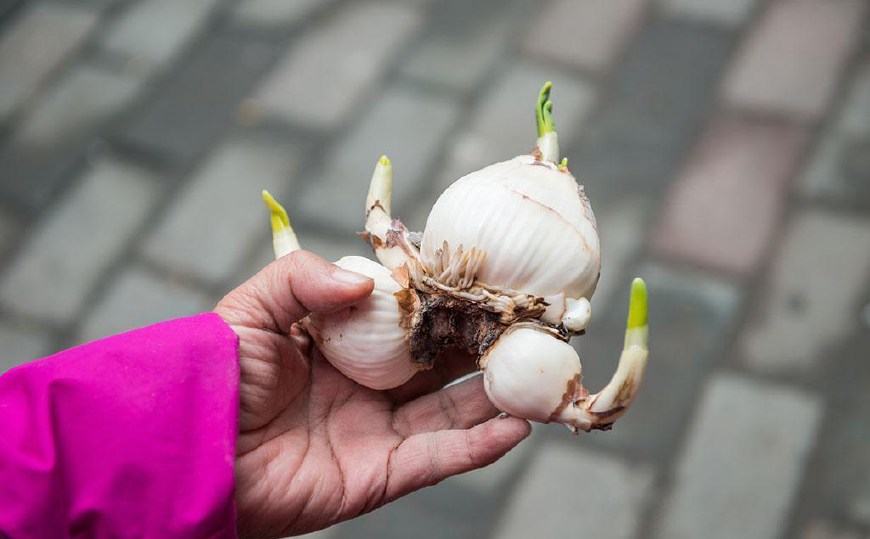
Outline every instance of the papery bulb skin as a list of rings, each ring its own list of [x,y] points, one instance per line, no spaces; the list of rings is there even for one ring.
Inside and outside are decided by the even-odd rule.
[[[493,287],[544,297],[561,293],[570,298],[591,297],[598,280],[601,264],[601,255],[596,222],[588,200],[573,176],[565,167],[539,160],[534,155],[522,155],[510,160],[492,165],[462,177],[444,191],[431,210],[423,234],[419,258],[424,268],[436,267],[445,243],[454,250],[461,246],[467,251],[472,248],[482,251],[486,257],[476,270],[476,280]]]
[[[323,355],[344,375],[360,384],[373,389],[381,390],[396,387],[408,381],[420,369],[411,362],[405,318],[408,314],[403,312],[396,295],[405,290],[392,276],[390,271],[376,262],[357,256],[348,256],[336,261],[339,267],[368,276],[375,281],[374,291],[368,298],[341,311],[323,314],[313,313],[305,320],[305,326],[314,339]]]
[[[484,374],[484,387],[489,399],[498,409],[515,416],[545,423],[559,420],[561,411],[585,395],[580,383],[582,368],[577,352],[567,343],[557,338],[547,330],[533,326],[515,326],[505,331],[479,361]]]

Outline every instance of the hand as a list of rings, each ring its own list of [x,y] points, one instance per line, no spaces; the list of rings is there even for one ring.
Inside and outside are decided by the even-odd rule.
[[[530,424],[518,418],[496,418],[498,411],[487,401],[480,376],[443,389],[443,385],[476,368],[471,357],[452,356],[439,358],[434,369],[418,374],[402,387],[387,391],[370,390],[346,378],[323,358],[297,323],[310,312],[330,312],[342,309],[370,295],[374,282],[363,276],[343,270],[307,252],[297,251],[273,263],[229,294],[214,309],[240,337],[240,427],[235,466],[239,533],[244,537],[277,537],[314,531],[367,512],[397,498],[451,476],[488,465],[502,456],[530,433]]]

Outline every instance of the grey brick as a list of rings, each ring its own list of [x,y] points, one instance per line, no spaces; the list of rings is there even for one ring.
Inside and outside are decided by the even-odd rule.
[[[491,496],[483,496],[466,488],[454,481],[449,480],[432,487],[427,488],[395,501],[376,511],[343,524],[336,535],[336,539],[376,538],[383,539],[406,539],[410,532],[416,539],[469,538],[486,537],[495,515],[494,501]]]
[[[613,62],[641,24],[646,6],[646,0],[624,0],[616,2],[609,2],[582,0],[556,0],[539,8],[540,15],[527,33],[524,48],[528,53],[541,58],[593,70],[606,70]]]
[[[693,19],[701,20],[731,26],[739,26],[745,23],[756,7],[758,0],[731,0],[724,2],[717,0],[660,0],[668,14]]]
[[[748,322],[742,340],[743,350],[749,365],[762,371],[788,372],[805,371],[828,361],[827,348],[840,340],[858,327],[857,313],[860,307],[861,295],[870,273],[870,220],[840,216],[816,210],[804,210],[793,219],[771,269],[758,310]]]
[[[844,134],[856,137],[863,137],[870,136],[870,60],[866,60],[858,69],[838,119],[837,126],[838,130]]]
[[[218,0],[140,0],[129,5],[126,10],[106,27],[100,39],[101,46],[109,52],[130,60],[134,60],[149,69],[165,68],[178,54],[187,45],[194,39],[203,26]]]
[[[800,180],[801,190],[806,197],[833,203],[841,207],[849,207],[861,210],[870,210],[870,61],[859,69],[836,122],[827,129],[808,166]]]
[[[242,0],[237,4],[234,14],[236,20],[248,25],[267,27],[292,25],[299,22],[321,7],[328,4],[333,0],[296,0],[292,1],[282,0]]]
[[[51,336],[43,330],[18,324],[0,322],[0,342],[2,346],[0,350],[0,375],[11,368],[22,364],[30,360],[42,357],[49,352],[51,345]]]
[[[800,179],[801,191],[807,198],[830,202],[842,207],[848,207],[864,210],[870,209],[870,137],[859,139],[832,129],[825,133]]]
[[[68,198],[40,223],[0,283],[0,299],[6,306],[33,316],[60,323],[68,322],[76,317],[84,299],[102,277],[101,273],[115,260],[152,208],[156,193],[153,177],[143,171],[119,162],[103,159],[90,170]]]
[[[459,0],[449,0],[439,5],[428,22],[429,31],[426,37],[403,62],[400,72],[406,77],[448,87],[455,90],[467,91],[475,87],[491,69],[494,63],[505,51],[509,39],[516,30],[518,20],[523,20],[533,6],[528,3],[515,0],[504,2],[489,0],[470,2]]]
[[[414,7],[378,2],[356,2],[339,11],[319,28],[313,28],[291,48],[275,69],[254,94],[253,100],[264,114],[318,128],[332,128],[347,116],[379,79],[390,61],[420,22],[420,16]]]
[[[498,539],[514,539],[534,537],[594,537],[604,539],[626,539],[636,536],[643,507],[650,497],[654,471],[644,465],[632,464],[582,448],[550,442],[539,449],[520,483],[515,487],[512,498],[506,507],[498,531],[493,535]]]
[[[534,105],[541,87],[548,79],[553,82],[552,99],[554,103],[554,115],[562,153],[573,163],[574,156],[568,151],[577,139],[585,119],[595,102],[596,94],[595,88],[583,79],[549,69],[524,61],[513,63],[512,68],[493,81],[488,90],[479,100],[467,123],[458,130],[447,161],[439,177],[439,192],[460,177],[484,166],[509,159],[517,155],[529,153],[534,146],[537,138],[534,114]]]
[[[505,491],[514,477],[526,471],[524,466],[537,459],[536,448],[532,439],[526,439],[493,464],[488,465],[484,468],[465,473],[458,476],[453,480],[470,489],[484,496],[494,497]],[[532,437],[541,438],[535,434],[541,431],[533,431]]]
[[[7,247],[11,242],[17,230],[16,224],[12,217],[9,216],[0,211],[0,260],[2,260]]]
[[[317,254],[330,262],[334,262],[345,256],[360,256],[372,259],[376,258],[369,245],[355,235],[350,235],[338,237],[309,233],[303,228],[300,232],[300,242],[303,248]]]
[[[24,0],[0,0],[0,22],[5,17],[9,15],[12,11],[24,3]]]
[[[164,155],[169,158],[187,162],[208,148],[232,119],[238,104],[271,63],[276,54],[274,48],[251,38],[216,35],[197,47],[183,69],[178,70],[150,100],[131,114],[117,135],[126,142]]]
[[[744,377],[722,374],[712,378],[691,427],[691,436],[678,461],[674,489],[663,512],[657,536],[670,539],[689,538],[779,537],[801,479],[803,470],[820,424],[822,408],[819,399],[812,395],[777,386],[763,384]]]
[[[64,61],[77,50],[97,23],[97,13],[62,4],[31,3],[0,41],[0,122],[16,111]]]
[[[5,171],[0,178],[0,194],[30,209],[38,208],[46,203],[64,180],[63,174],[70,165],[82,157],[99,129],[108,118],[133,99],[139,87],[136,81],[126,76],[108,72],[83,64],[71,72],[38,101],[20,128],[0,154],[0,170]]]
[[[337,526],[333,526],[333,527],[315,532],[298,536],[301,539],[333,539],[338,536],[339,530]]]
[[[269,236],[268,216],[259,193],[264,188],[280,198],[290,184],[297,166],[297,152],[285,144],[257,138],[236,138],[222,144],[196,172],[173,203],[168,212],[145,242],[144,249],[146,256],[172,270],[187,273],[216,284],[231,277],[253,242],[261,241]]]
[[[809,524],[802,532],[801,539],[867,539],[868,536],[864,536],[858,531],[843,529],[828,521],[816,520]]]
[[[85,319],[79,333],[79,342],[84,342],[120,333],[162,321],[212,310],[214,304],[211,298],[180,283],[171,281],[158,277],[139,267],[131,267],[115,277],[111,283],[102,293],[102,297]]]
[[[365,198],[372,172],[379,156],[386,153],[392,161],[394,172],[393,214],[400,217],[405,207],[410,209],[410,197],[424,187],[424,175],[432,164],[441,143],[455,123],[459,111],[457,103],[442,97],[431,97],[397,86],[385,90],[369,108],[361,121],[352,128],[331,153],[323,169],[301,195],[296,210],[308,219],[335,227],[347,234],[362,230]]]
[[[585,183],[589,195],[594,201],[599,192],[621,193],[630,191],[657,192],[670,180],[707,113],[715,94],[719,75],[728,58],[735,33],[688,22],[658,20],[647,26],[628,54],[622,69],[617,73],[607,100],[585,128],[576,159],[571,154],[572,169]]]
[[[374,260],[376,259],[370,247],[359,238],[354,235],[338,236],[330,236],[308,230],[307,228],[293,225],[302,248],[318,255],[330,262],[334,262],[344,256],[360,256]],[[271,240],[267,235],[270,226],[267,214],[262,211],[261,225],[264,231],[262,240],[257,242],[261,245],[256,249],[254,256],[245,259],[240,269],[236,274],[236,282],[241,283],[254,275],[274,260],[274,253]]]
[[[664,463],[676,448],[675,444],[688,421],[700,386],[719,361],[728,344],[739,299],[738,292],[733,286],[698,274],[672,270],[657,265],[645,264],[629,275],[624,268],[606,309],[595,311],[587,335],[573,340],[572,344],[577,348],[583,364],[584,384],[592,392],[596,392],[608,382],[613,374],[623,343],[631,278],[638,275],[646,280],[649,289],[651,352],[644,383],[629,412],[616,423],[611,432],[586,436],[587,442],[612,450],[627,450]]]
[[[626,196],[610,201],[591,201],[597,219],[602,255],[602,267],[601,276],[592,300],[593,317],[608,308],[625,309],[626,305],[613,305],[612,299],[616,294],[622,299],[625,286],[633,276],[625,271],[632,267],[631,262],[642,247],[651,208],[648,200],[641,197]]]
[[[813,457],[813,466],[808,473],[802,490],[800,504],[792,511],[794,515],[819,516],[838,516],[866,529],[870,524],[870,421],[870,393],[866,390],[870,382],[870,363],[867,359],[870,348],[870,331],[864,329],[842,339],[826,351],[830,365],[827,371],[813,377],[813,383],[827,392],[827,411],[821,432],[817,436],[819,446]]]

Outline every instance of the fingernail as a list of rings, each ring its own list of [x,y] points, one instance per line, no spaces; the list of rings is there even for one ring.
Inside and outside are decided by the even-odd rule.
[[[359,286],[367,283],[372,280],[368,277],[358,273],[340,269],[336,269],[332,274],[332,278],[340,283],[352,286]]]

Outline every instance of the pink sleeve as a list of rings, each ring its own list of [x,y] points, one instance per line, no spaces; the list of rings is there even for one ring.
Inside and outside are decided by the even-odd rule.
[[[216,314],[208,313],[152,326],[78,347],[11,370],[0,378],[0,537],[107,537],[216,538],[235,537],[233,465],[237,432],[239,372],[236,335]]]

